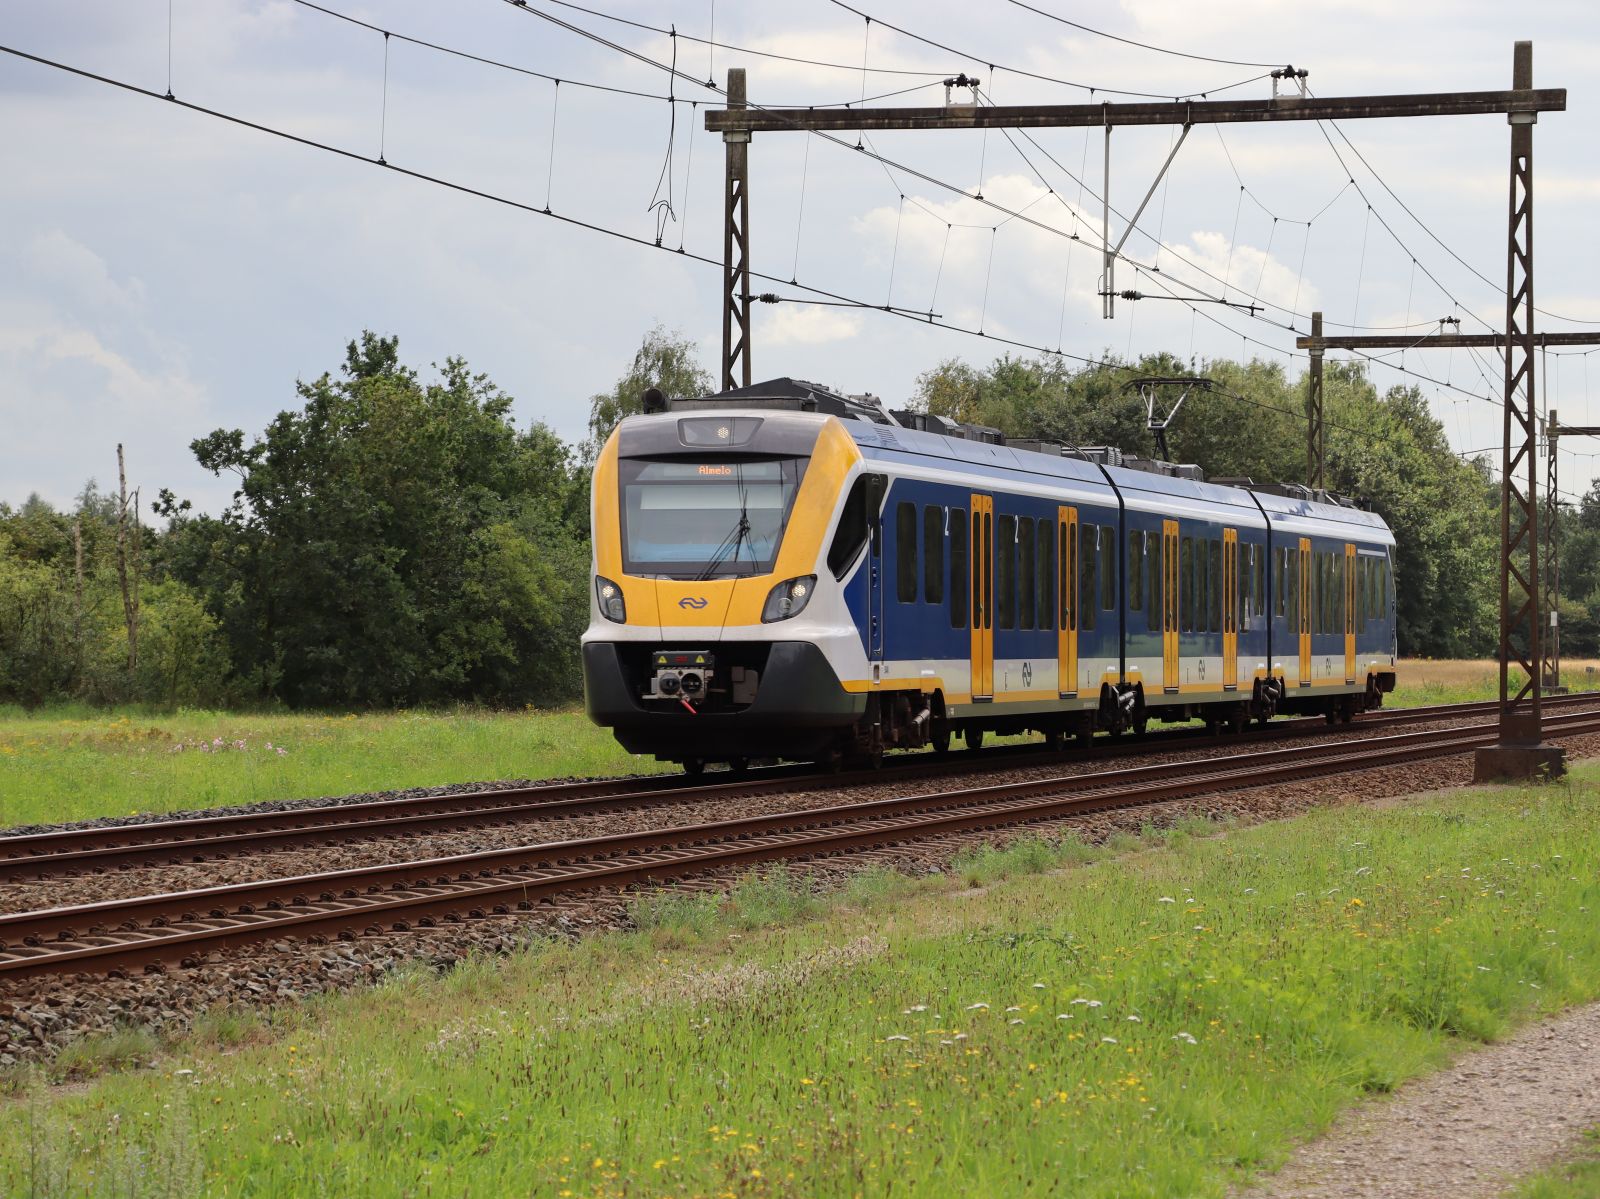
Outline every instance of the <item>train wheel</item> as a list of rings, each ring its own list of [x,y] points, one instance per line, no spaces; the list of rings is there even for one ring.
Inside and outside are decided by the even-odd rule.
[[[825,750],[815,761],[819,772],[831,774],[839,772],[842,766],[842,755],[837,748]]]
[[[749,770],[749,758],[737,757],[729,760],[728,765],[731,772],[739,774],[743,774]]]
[[[944,756],[950,751],[951,733],[948,725],[940,720],[935,726],[930,735],[930,744],[934,754],[938,756]]]
[[[1061,753],[1065,747],[1065,734],[1060,730],[1051,730],[1046,733],[1046,748],[1053,753]]]
[[[692,776],[698,776],[704,773],[706,764],[703,759],[693,758],[685,759],[682,763],[684,774]]]
[[[974,752],[980,749],[982,745],[984,733],[982,729],[977,727],[968,727],[964,732],[964,739],[967,749]]]
[[[1092,729],[1082,729],[1077,733],[1076,738],[1077,745],[1081,749],[1091,749],[1094,743],[1094,733]]]
[[[1148,734],[1148,717],[1140,717],[1134,725],[1134,732],[1136,737],[1143,740]]]

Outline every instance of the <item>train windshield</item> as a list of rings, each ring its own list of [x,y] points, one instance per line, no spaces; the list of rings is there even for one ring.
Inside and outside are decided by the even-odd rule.
[[[808,459],[797,457],[733,460],[726,457],[707,460],[621,460],[623,566],[628,574],[682,579],[745,576],[770,572]]]

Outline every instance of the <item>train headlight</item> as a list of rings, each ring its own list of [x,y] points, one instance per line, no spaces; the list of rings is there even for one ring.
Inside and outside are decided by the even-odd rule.
[[[806,607],[817,580],[815,574],[790,579],[780,583],[773,588],[766,599],[761,618],[764,623],[771,623],[787,619],[799,614]]]
[[[596,576],[595,583],[600,612],[607,619],[616,623],[626,623],[625,601],[620,587],[612,581],[601,576]]]

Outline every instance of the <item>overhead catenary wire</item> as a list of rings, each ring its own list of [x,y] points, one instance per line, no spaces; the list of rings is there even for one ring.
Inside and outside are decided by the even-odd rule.
[[[1171,49],[1125,37],[1085,25],[1019,0],[1007,0],[1013,5],[1055,22],[1092,35],[1142,49],[1170,56],[1220,65],[1274,69],[1284,64],[1229,59]]]
[[[1142,91],[1107,87],[1048,75],[996,62],[989,55],[969,52],[871,15],[842,0],[827,0],[837,7],[861,17],[873,20],[883,27],[922,44],[974,61],[987,62],[992,73],[1003,70],[1010,74],[1093,93],[1128,96],[1139,98],[1180,100],[1198,98],[1246,85],[1268,77],[1271,72],[1204,89],[1195,89],[1182,93]]]

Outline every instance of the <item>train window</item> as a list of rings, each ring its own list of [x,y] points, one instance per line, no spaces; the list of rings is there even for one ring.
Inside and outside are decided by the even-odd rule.
[[[1355,581],[1356,609],[1355,616],[1356,624],[1358,631],[1364,624],[1368,609],[1366,586],[1369,563],[1368,559],[1359,556],[1355,562],[1356,568]]]
[[[1038,603],[1039,627],[1049,630],[1055,626],[1056,582],[1057,573],[1055,521],[1047,519],[1039,520],[1038,531],[1039,565],[1038,571],[1039,591]]]
[[[1180,552],[1180,593],[1179,597],[1180,619],[1180,632],[1193,632],[1193,614],[1195,610],[1195,594],[1193,539],[1188,536],[1181,539]]]
[[[1252,546],[1251,567],[1249,586],[1252,596],[1251,607],[1257,619],[1255,627],[1264,627],[1266,614],[1265,587],[1265,569],[1266,549],[1265,545],[1257,544]]]
[[[999,628],[1010,629],[1015,627],[1017,610],[1016,545],[1017,540],[1016,517],[1002,514],[998,519],[996,554],[999,593]]]
[[[944,600],[945,509],[941,506],[930,505],[923,508],[923,598],[927,603],[942,604]]]
[[[1242,541],[1235,545],[1235,584],[1231,598],[1235,630],[1242,631],[1249,627],[1249,620],[1252,612],[1251,599],[1251,547]]]
[[[1036,565],[1035,523],[1033,518],[1023,517],[1019,519],[1018,536],[1018,549],[1020,569],[1019,595],[1020,601],[1019,627],[1025,629],[1036,628],[1036,606],[1037,590]]]
[[[1277,617],[1284,617],[1286,613],[1286,598],[1288,591],[1288,551],[1280,547],[1274,551],[1274,579],[1275,585],[1274,612]]]
[[[1076,534],[1077,525],[1064,522],[1059,527],[1059,561],[1061,569],[1060,604],[1061,627],[1069,631],[1076,628],[1078,573],[1078,544]]]
[[[857,477],[846,499],[828,555],[828,565],[836,579],[842,578],[859,554],[867,539],[867,475]]]
[[[1163,553],[1161,537],[1153,531],[1147,534],[1145,557],[1148,569],[1148,580],[1145,599],[1146,622],[1148,631],[1163,631],[1162,619],[1163,596],[1161,562]]]
[[[1206,602],[1211,620],[1211,632],[1222,632],[1222,592],[1226,591],[1227,584],[1222,577],[1222,542],[1212,537],[1207,556],[1211,566],[1206,571]]]
[[[951,627],[956,628],[966,627],[968,618],[967,592],[968,572],[968,538],[967,513],[965,509],[953,508],[950,512],[950,571]]]
[[[1129,535],[1128,560],[1128,607],[1130,611],[1141,611],[1144,599],[1144,543],[1145,533],[1141,530],[1130,530]]]
[[[1095,628],[1097,601],[1098,526],[1090,524],[1080,524],[1079,550],[1080,584],[1077,614],[1080,630],[1091,630]]]
[[[1320,569],[1318,573],[1318,596],[1317,609],[1318,631],[1325,634],[1332,631],[1331,574],[1331,554],[1325,551],[1317,554]]]
[[[1101,607],[1106,610],[1114,610],[1117,605],[1116,530],[1111,526],[1102,526],[1100,532],[1100,555],[1099,572],[1101,588]]]
[[[915,503],[902,502],[897,505],[896,514],[897,563],[896,576],[897,600],[902,603],[912,603],[917,599],[917,517]]]

